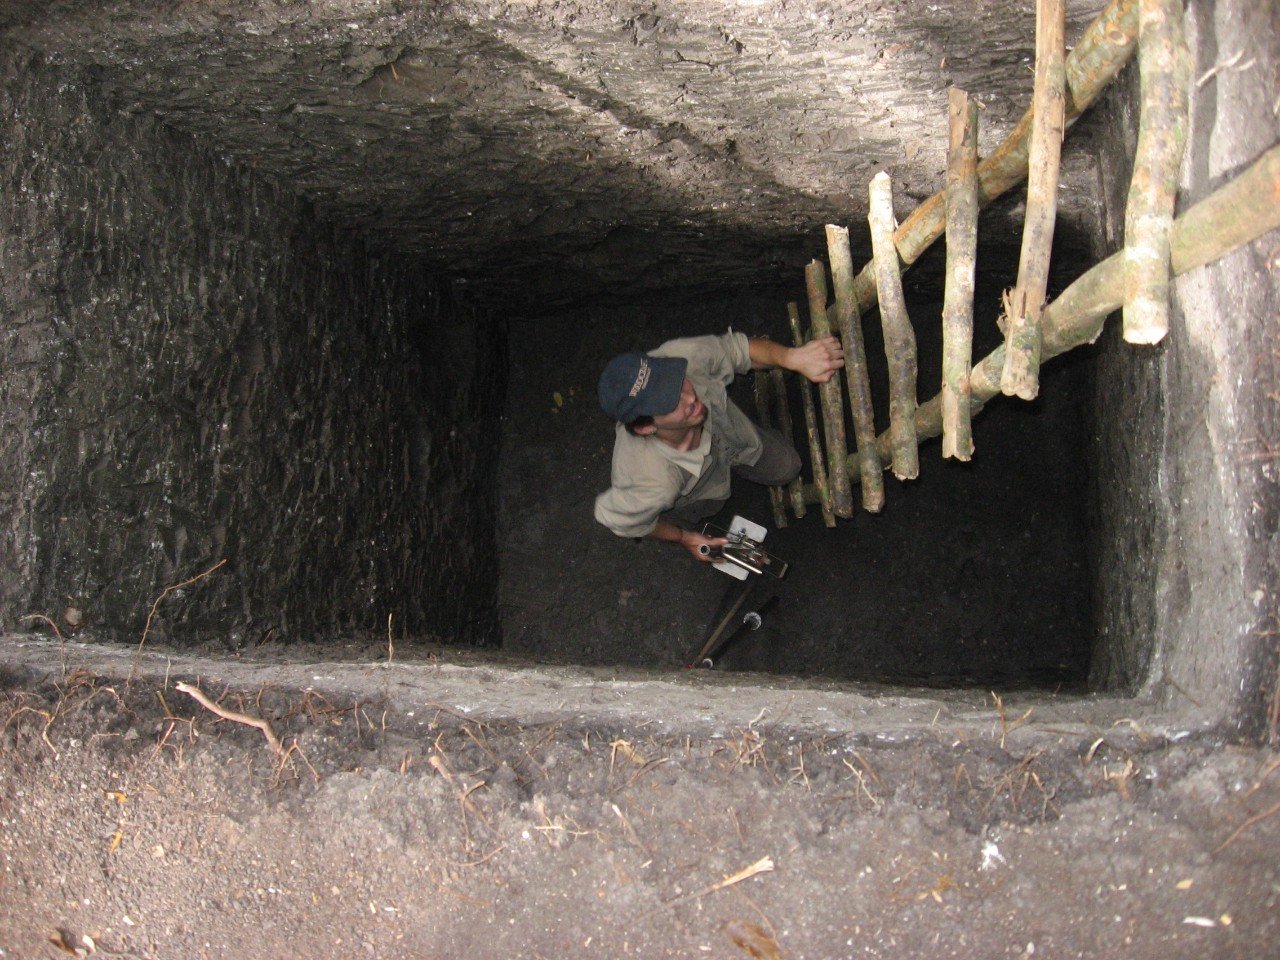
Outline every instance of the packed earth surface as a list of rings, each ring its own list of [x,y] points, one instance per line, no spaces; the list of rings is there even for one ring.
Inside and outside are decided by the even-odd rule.
[[[905,692],[701,671],[676,681],[586,668],[530,671],[520,663],[370,642],[320,650],[264,646],[235,659],[8,636],[0,704],[0,956],[30,958],[73,955],[142,958],[376,957],[452,958],[651,957],[1272,957],[1277,939],[1280,756],[1223,742],[1203,731],[1165,726],[1135,701],[1039,696],[1033,705],[975,689],[926,699]],[[178,685],[202,689],[216,713]],[[877,734],[855,732],[873,710]]]

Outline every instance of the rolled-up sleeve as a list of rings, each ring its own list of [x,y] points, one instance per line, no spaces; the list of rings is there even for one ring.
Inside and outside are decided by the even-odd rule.
[[[618,536],[628,538],[641,538],[651,533],[656,526],[660,515],[671,506],[667,492],[657,487],[632,485],[624,487],[613,486],[596,497],[594,511],[595,519]]]
[[[673,340],[666,343],[651,353],[658,356],[678,356],[686,358],[689,363],[689,376],[695,379],[701,377],[718,381],[726,385],[731,382],[735,376],[747,373],[751,368],[749,340],[745,335],[730,328],[726,333]]]
[[[673,506],[680,495],[684,476],[680,468],[652,450],[649,441],[628,435],[623,427],[617,426],[610,488],[597,496],[594,509],[595,519],[620,537],[633,538],[644,537],[653,531],[661,514]]]

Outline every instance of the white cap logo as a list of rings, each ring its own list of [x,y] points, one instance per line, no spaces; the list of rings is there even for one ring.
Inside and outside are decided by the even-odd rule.
[[[635,398],[647,385],[649,381],[651,373],[651,367],[646,357],[642,357],[640,361],[640,367],[635,381],[628,394],[629,398]]]

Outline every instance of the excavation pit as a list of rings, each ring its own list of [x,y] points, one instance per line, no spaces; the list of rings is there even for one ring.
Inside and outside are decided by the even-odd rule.
[[[1028,102],[1035,28],[1030,6],[983,18],[956,4],[601,4],[207,3],[19,1],[0,13],[0,308],[0,628],[4,653],[0,690],[0,953],[199,957],[320,956],[1259,956],[1276,937],[1276,667],[1278,379],[1274,123],[1279,34],[1268,4],[1188,2],[1184,20],[1194,77],[1177,213],[1190,238],[1175,250],[1170,333],[1156,348],[1124,343],[1114,314],[1097,340],[1046,363],[1039,400],[993,399],[974,421],[975,461],[943,462],[936,439],[922,444],[919,480],[888,483],[885,510],[825,526],[816,504],[767,540],[792,566],[765,624],[706,670],[685,669],[723,601],[727,580],[657,543],[619,541],[591,520],[592,499],[608,482],[610,426],[594,404],[595,377],[612,353],[728,328],[785,340],[787,301],[804,302],[804,264],[825,255],[823,226],[844,224],[866,260],[866,182],[887,168],[903,224],[943,186],[946,87],[963,85],[982,100],[980,154],[997,157]],[[1133,57],[1137,4],[1068,8],[1068,38],[1082,83],[1118,74],[1065,140],[1051,298],[1122,247],[1142,93]],[[995,347],[1000,293],[1015,280],[1023,211],[1020,185],[989,204],[981,219],[976,360]],[[904,276],[920,344],[920,400],[937,390],[943,245],[935,245]],[[740,484],[728,508],[773,527],[767,495]],[[1210,227],[1195,213],[1247,176],[1254,187]],[[883,345],[867,312],[873,394],[884,429]],[[1207,242],[1214,254],[1189,264],[1184,247]]]

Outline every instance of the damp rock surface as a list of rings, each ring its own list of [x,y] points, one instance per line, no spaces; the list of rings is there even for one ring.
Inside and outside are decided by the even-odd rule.
[[[387,257],[325,219],[288,185],[226,162],[192,138],[148,116],[120,115],[40,58],[0,45],[3,201],[0,205],[0,451],[0,498],[7,517],[0,540],[9,573],[0,587],[0,617],[9,622],[36,613],[68,630],[93,629],[100,637],[180,634],[191,642],[217,637],[229,648],[268,637],[385,629],[391,614],[399,629],[483,641],[495,633],[491,604],[494,446],[483,441],[500,410],[503,346],[494,324],[444,280],[406,258]]]
[[[947,86],[963,86],[984,103],[981,142],[984,155],[1003,139],[1030,103],[1035,8],[965,3],[856,2],[852,3],[594,2],[262,2],[231,0],[179,6],[151,1],[46,3],[22,0],[0,17],[0,29],[74,78],[82,77],[122,112],[151,114],[209,144],[227,159],[284,180],[313,200],[325,215],[385,250],[406,252],[483,287],[490,297],[535,312],[579,301],[589,289],[642,299],[676,285],[693,292],[747,285],[805,257],[815,226],[831,221],[855,226],[857,247],[865,251],[866,184],[879,168],[892,172],[900,215],[943,186]],[[1103,3],[1070,3],[1070,40],[1080,35]],[[1089,180],[1087,168],[1069,165],[1064,201]]]

